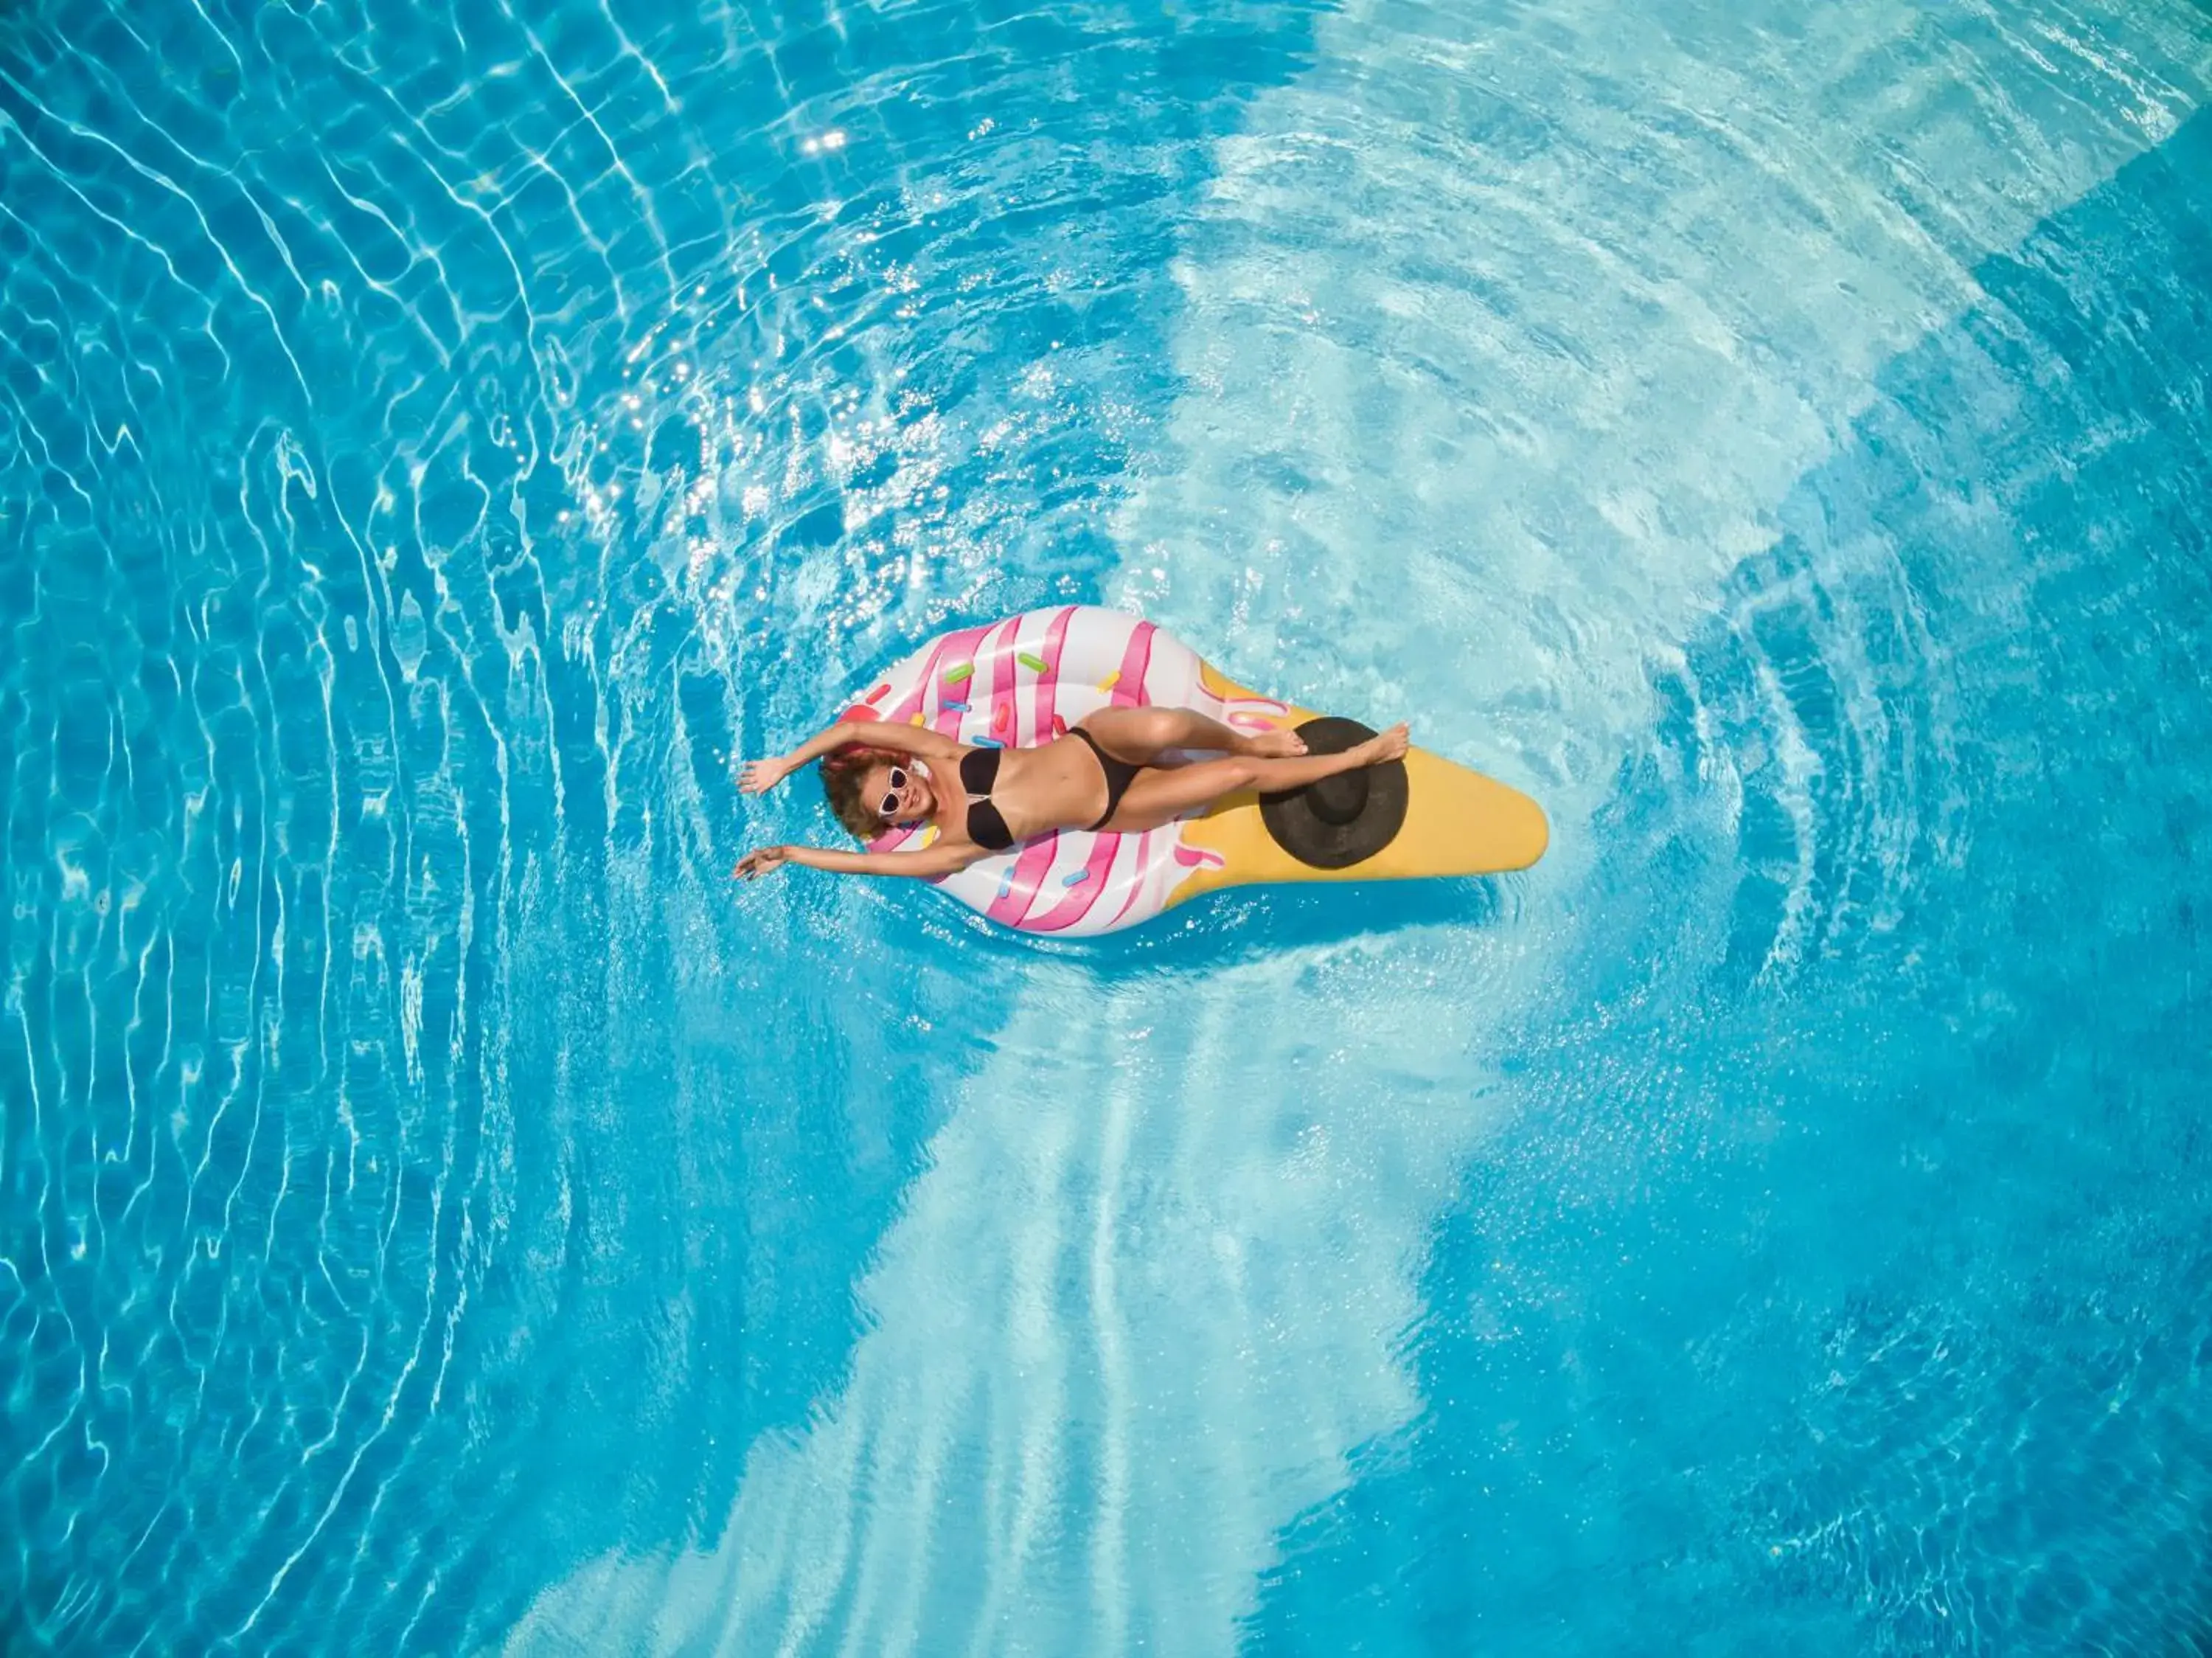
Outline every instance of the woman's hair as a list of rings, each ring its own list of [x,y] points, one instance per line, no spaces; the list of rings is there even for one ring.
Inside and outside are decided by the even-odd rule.
[[[862,797],[867,773],[878,765],[913,765],[912,757],[893,750],[854,745],[833,752],[821,761],[821,775],[830,806],[843,828],[864,844],[881,835],[886,826],[875,800]]]

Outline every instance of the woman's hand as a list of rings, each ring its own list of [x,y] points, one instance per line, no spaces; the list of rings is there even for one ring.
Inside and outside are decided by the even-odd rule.
[[[790,757],[775,756],[767,759],[745,762],[741,770],[739,786],[742,794],[762,794],[775,787],[795,768]]]
[[[759,848],[746,855],[736,866],[732,875],[738,879],[750,881],[782,866],[788,858],[791,849],[781,844]]]

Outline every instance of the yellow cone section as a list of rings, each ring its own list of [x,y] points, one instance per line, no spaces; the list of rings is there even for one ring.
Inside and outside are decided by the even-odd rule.
[[[1480,875],[1521,869],[1535,863],[1548,845],[1548,824],[1538,804],[1519,791],[1416,747],[1407,753],[1408,808],[1405,822],[1390,844],[1369,859],[1341,869],[1324,869],[1304,864],[1279,846],[1264,826],[1257,795],[1248,791],[1226,797],[1204,814],[1182,823],[1183,845],[1219,855],[1222,864],[1195,869],[1171,892],[1168,907],[1209,891],[1254,883],[1336,881]],[[1209,669],[1207,688],[1244,698],[1254,694],[1231,686]],[[1294,708],[1277,724],[1290,729],[1316,716]]]

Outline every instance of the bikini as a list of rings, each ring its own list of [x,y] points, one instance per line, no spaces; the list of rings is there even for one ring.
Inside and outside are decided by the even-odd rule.
[[[988,851],[1004,851],[1015,843],[1000,811],[990,798],[999,771],[1003,751],[994,747],[975,747],[961,755],[958,773],[962,787],[970,797],[966,824],[970,840]],[[1096,833],[1113,817],[1127,789],[1142,768],[1109,755],[1089,732],[1078,726],[1069,733],[1087,744],[1101,767],[1108,789],[1107,808],[1090,830]]]

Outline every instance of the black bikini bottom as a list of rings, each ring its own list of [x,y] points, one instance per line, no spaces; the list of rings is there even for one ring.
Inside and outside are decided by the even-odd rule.
[[[1090,747],[1102,769],[1107,786],[1106,809],[1091,826],[1092,833],[1101,830],[1114,815],[1131,783],[1143,768],[1110,756],[1088,731],[1079,726],[1072,728],[1070,735],[1079,737]]]

